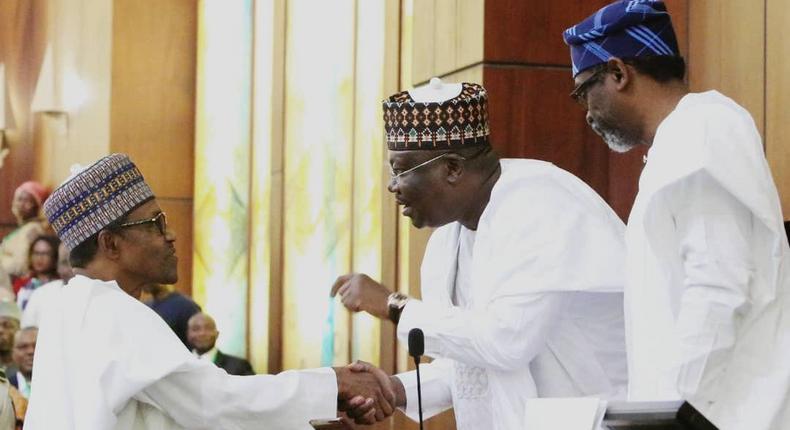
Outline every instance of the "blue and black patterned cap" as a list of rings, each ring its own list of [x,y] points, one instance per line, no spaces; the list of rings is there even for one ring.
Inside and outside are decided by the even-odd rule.
[[[607,61],[612,57],[625,58],[632,58],[648,56],[680,56],[676,38],[669,14],[663,1],[657,0],[632,0],[630,1],[618,1],[604,7],[583,21],[565,31],[563,35],[565,41],[571,48],[572,70],[574,77],[589,68]]]
[[[49,222],[63,243],[70,251],[89,238],[143,203],[154,198],[154,194],[133,162],[124,154],[112,154],[99,160],[88,167],[77,172],[63,184],[53,191],[49,198],[44,203],[44,212]]]

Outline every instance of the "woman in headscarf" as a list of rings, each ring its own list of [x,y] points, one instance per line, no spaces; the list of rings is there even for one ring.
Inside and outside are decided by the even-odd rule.
[[[0,244],[0,266],[13,280],[28,273],[28,261],[30,246],[35,239],[48,231],[48,225],[41,215],[41,207],[48,194],[45,186],[33,181],[26,181],[16,189],[12,203],[12,211],[18,223],[18,227],[6,236]]]

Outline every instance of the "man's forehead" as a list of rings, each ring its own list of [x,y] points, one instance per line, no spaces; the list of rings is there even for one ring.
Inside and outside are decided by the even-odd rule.
[[[198,313],[189,319],[188,323],[191,325],[208,325],[215,326],[213,319],[209,315],[202,313]]]

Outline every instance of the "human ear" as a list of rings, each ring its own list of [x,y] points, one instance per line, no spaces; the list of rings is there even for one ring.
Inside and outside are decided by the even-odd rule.
[[[456,153],[450,153],[444,157],[446,162],[447,181],[452,184],[457,183],[462,175],[464,168],[463,164],[464,158]]]
[[[625,89],[628,85],[633,76],[632,72],[623,61],[621,58],[613,57],[607,61],[607,67],[613,78],[616,90],[621,91]]]
[[[120,254],[119,236],[107,230],[103,230],[97,235],[98,251],[111,260],[115,260],[119,258]]]

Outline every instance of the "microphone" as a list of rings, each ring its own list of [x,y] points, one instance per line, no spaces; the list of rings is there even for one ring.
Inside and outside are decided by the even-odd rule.
[[[420,362],[420,358],[424,353],[424,335],[421,329],[417,328],[414,328],[409,331],[408,342],[409,355],[413,357],[416,366],[418,401],[418,410],[419,414],[420,430],[423,430],[423,415],[421,397]]]

